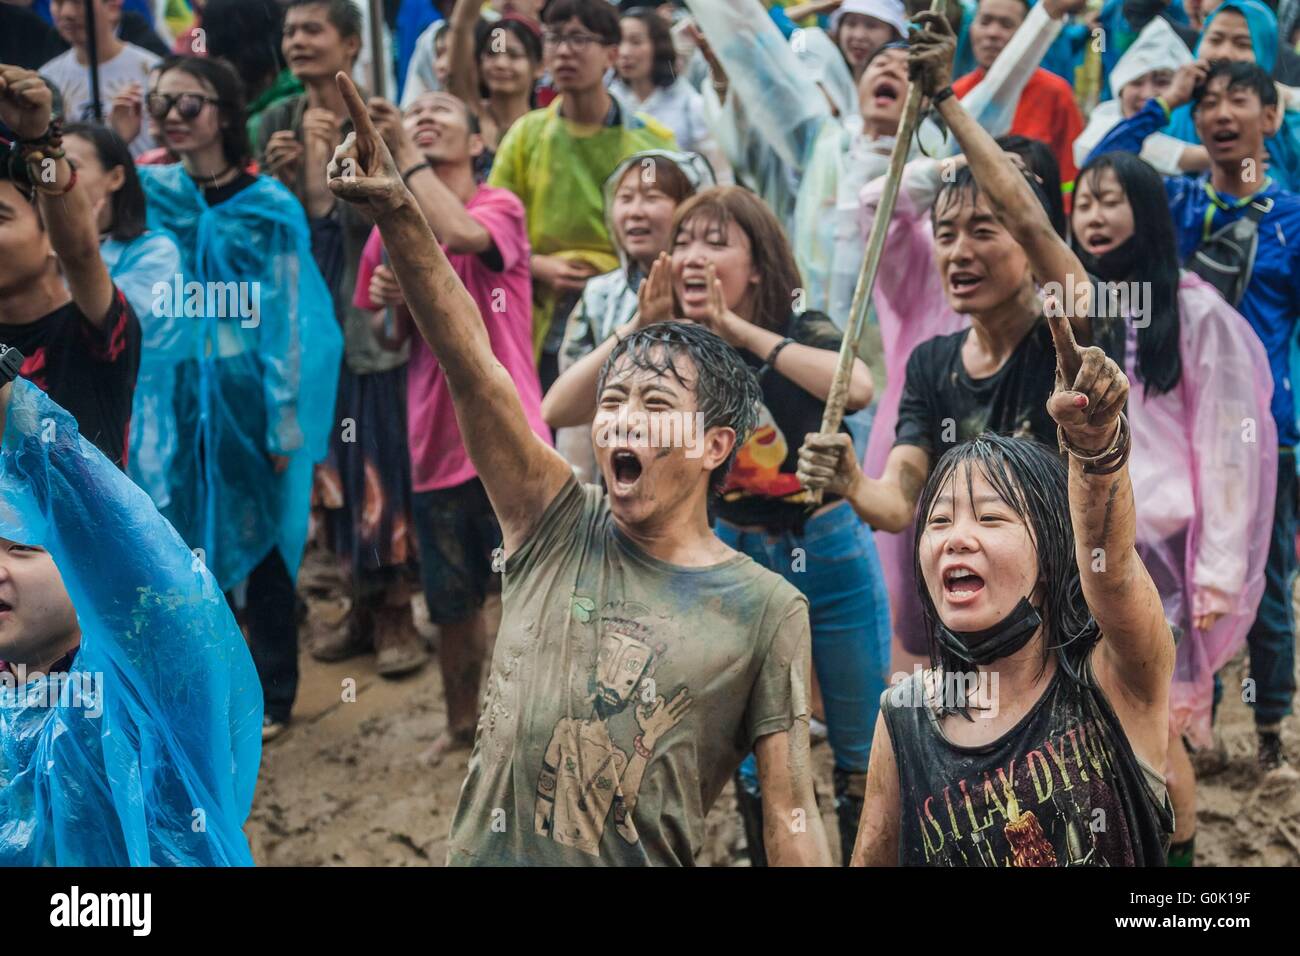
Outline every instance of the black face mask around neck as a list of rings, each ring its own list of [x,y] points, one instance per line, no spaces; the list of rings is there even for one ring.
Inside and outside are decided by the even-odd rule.
[[[1075,252],[1089,274],[1106,281],[1117,281],[1125,279],[1136,272],[1138,264],[1139,248],[1138,239],[1136,233],[1122,243],[1098,256],[1089,253],[1081,244],[1077,245]]]
[[[936,624],[935,635],[940,645],[963,661],[976,665],[987,665],[998,659],[1010,656],[1025,646],[1041,625],[1042,619],[1038,611],[1026,598],[1022,598],[1015,608],[1003,619],[990,627],[979,631],[955,632],[947,628],[940,622]]]

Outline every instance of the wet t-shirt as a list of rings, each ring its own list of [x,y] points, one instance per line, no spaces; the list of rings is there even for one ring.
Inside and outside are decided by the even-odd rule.
[[[1056,448],[1056,426],[1045,406],[1055,387],[1056,352],[1047,319],[1039,319],[997,372],[983,378],[973,379],[962,364],[961,350],[970,329],[932,338],[917,346],[908,360],[903,394],[900,400],[895,445],[913,445],[925,449],[936,462],[948,449],[988,431],[1003,435],[1033,438],[1050,447]]]
[[[529,538],[506,562],[503,584],[503,613],[477,736],[450,833],[449,865],[691,865],[705,844],[705,814],[759,736],[785,731],[808,714],[806,684],[810,647],[807,601],[794,587],[741,554],[705,569],[673,566],[647,555],[617,529],[602,491],[570,479]]]
[[[974,867],[1138,866],[1163,865],[1173,821],[1159,773],[1144,767],[1133,753],[1114,714],[1100,692],[1081,685],[1059,667],[1041,698],[1016,726],[995,740],[977,747],[953,744],[942,731],[938,711],[931,706],[936,685],[925,672],[895,686],[882,695],[881,706],[898,766],[900,811],[899,860],[900,865]]]

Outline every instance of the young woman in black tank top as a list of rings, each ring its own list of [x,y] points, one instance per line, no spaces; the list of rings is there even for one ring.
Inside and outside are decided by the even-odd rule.
[[[866,799],[853,858],[858,865],[1017,866],[1162,865],[1172,820],[1161,779],[1166,759],[1167,709],[1175,646],[1156,590],[1135,549],[1135,508],[1127,468],[1130,440],[1124,416],[1129,381],[1100,348],[1080,348],[1064,313],[1078,306],[1049,296],[1046,309],[1058,368],[1056,390],[1045,400],[1069,468],[1054,451],[1031,439],[986,434],[955,446],[935,462],[916,502],[915,564],[919,595],[931,637],[931,669],[885,692],[870,762]],[[1086,285],[1086,271],[1050,225],[1020,174],[951,96],[938,96],[939,111],[963,146],[988,209],[1023,249],[1036,282]],[[924,29],[911,39],[911,67],[928,96],[946,89],[955,39],[942,16],[921,13]],[[805,448],[799,473],[811,484],[853,488],[843,457]]]

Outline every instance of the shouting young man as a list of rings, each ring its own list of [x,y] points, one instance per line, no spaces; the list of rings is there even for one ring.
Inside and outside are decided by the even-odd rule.
[[[808,758],[809,628],[807,602],[792,586],[721,544],[710,529],[706,504],[756,420],[759,386],[736,353],[701,326],[668,322],[633,334],[615,349],[600,381],[601,404],[592,428],[608,493],[577,483],[567,463],[531,430],[510,376],[495,358],[475,301],[459,282],[349,79],[338,76],[355,127],[330,166],[330,188],[376,220],[413,319],[445,373],[461,433],[501,527],[504,545],[503,615],[469,771],[452,824],[450,864],[691,864],[703,847],[705,814],[751,746],[755,750],[765,796],[765,839],[771,863],[825,864],[830,855],[813,795]]]

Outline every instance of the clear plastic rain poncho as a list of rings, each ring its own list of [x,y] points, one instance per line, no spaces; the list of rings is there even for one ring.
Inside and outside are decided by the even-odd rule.
[[[168,479],[178,442],[174,403],[176,369],[183,361],[197,355],[199,322],[170,314],[171,309],[155,309],[154,287],[160,282],[170,289],[176,275],[182,273],[181,254],[175,241],[168,233],[148,231],[130,242],[111,239],[101,242],[101,255],[112,278],[128,300],[141,326],[141,354],[129,436],[128,475],[147,491],[160,510],[170,503]]]
[[[102,866],[139,865],[252,865],[242,828],[251,806],[261,754],[262,692],[251,656],[217,583],[137,486],[77,433],[72,417],[29,382],[15,381],[0,456],[0,537],[46,549],[59,570],[81,629],[81,644],[69,670],[19,685],[17,664],[0,682],[0,864]],[[23,591],[12,598],[21,612]]]
[[[1273,386],[1266,350],[1247,322],[1201,278],[1184,272],[1179,285],[1181,379],[1173,391],[1149,396],[1136,375],[1136,324],[1128,321],[1127,373],[1132,384],[1128,407],[1133,447],[1129,468],[1137,512],[1137,549],[1159,591],[1169,623],[1181,631],[1171,691],[1172,726],[1198,747],[1210,747],[1213,676],[1244,644],[1264,589],[1277,476],[1277,431],[1270,409]],[[1193,617],[1211,613],[1223,615],[1208,632],[1193,627]]]
[[[332,420],[343,344],[329,292],[314,261],[304,211],[295,197],[279,183],[264,176],[223,203],[210,207],[181,165],[141,168],[150,228],[167,229],[178,239],[182,254],[182,283],[173,282],[173,299],[155,306],[182,313],[198,325],[197,351],[177,366],[174,402],[178,444],[166,478],[169,497],[162,509],[191,547],[198,548],[224,590],[237,585],[277,546],[291,575],[296,575],[306,541],[313,465],[325,457]],[[279,475],[273,470],[270,454],[288,457],[288,467]],[[150,489],[156,482],[146,474],[141,483]]]

